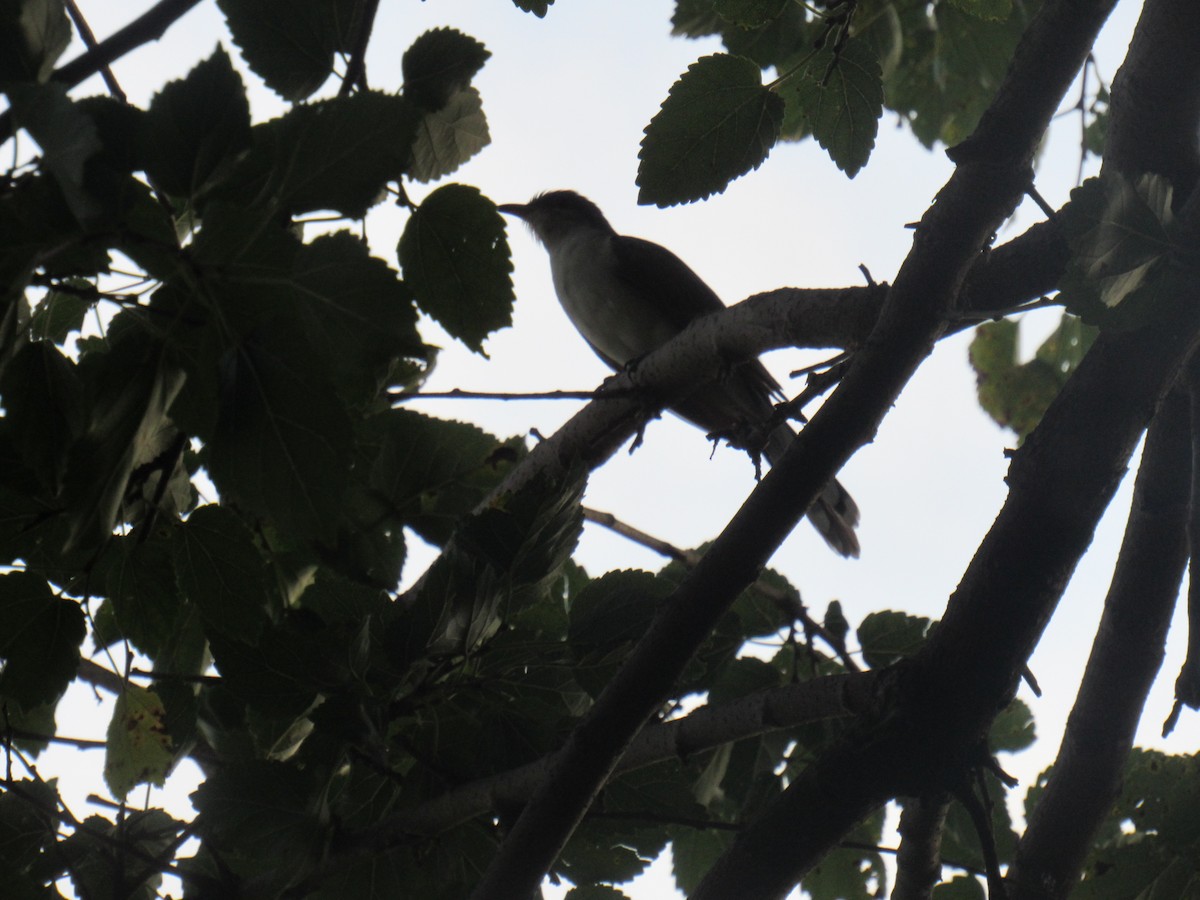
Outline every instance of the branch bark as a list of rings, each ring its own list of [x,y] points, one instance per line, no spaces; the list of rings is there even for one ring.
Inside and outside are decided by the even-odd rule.
[[[1008,876],[1010,900],[1062,900],[1076,886],[1093,835],[1112,806],[1147,694],[1162,663],[1163,649],[1188,554],[1186,534],[1191,461],[1189,400],[1186,385],[1173,390],[1150,427],[1136,485],[1131,513],[1093,649],[1046,789],[1032,812]]]
[[[893,285],[874,330],[838,388],[750,497],[697,567],[664,605],[661,613],[592,710],[566,742],[553,776],[526,806],[476,890],[475,900],[508,900],[530,896],[637,731],[644,725],[712,626],[797,523],[820,490],[859,446],[871,440],[882,418],[942,332],[969,269],[1028,186],[1034,150],[1113,3],[1059,2],[1044,4],[1021,43],[997,101],[982,120],[971,149],[918,227],[913,249]],[[766,843],[756,844],[764,829],[753,825],[706,877],[695,897],[779,897],[853,825],[888,798],[875,784],[868,792],[852,791],[837,804],[821,802],[823,825],[799,852],[786,837],[795,834],[789,822]]]

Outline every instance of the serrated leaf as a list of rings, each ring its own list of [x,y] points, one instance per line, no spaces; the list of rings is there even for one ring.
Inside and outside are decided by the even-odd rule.
[[[179,620],[180,602],[175,570],[168,541],[156,535],[144,540],[134,537],[115,539],[106,547],[96,566],[96,579],[111,602],[111,612],[119,636],[131,641],[138,650],[155,659],[176,632]]]
[[[1027,748],[1033,744],[1036,739],[1035,726],[1031,710],[1021,699],[1014,699],[993,721],[989,734],[989,744],[993,752],[1016,752]]]
[[[515,6],[527,12],[530,12],[539,18],[543,18],[547,13],[549,7],[553,4],[554,0],[513,0]]]
[[[445,542],[460,518],[474,509],[518,457],[515,450],[473,425],[428,417],[407,410],[393,409],[376,418],[373,425],[377,435],[378,449],[369,474],[369,488],[384,498],[395,513],[427,541],[439,545]]]
[[[930,622],[927,618],[894,611],[883,611],[867,615],[856,631],[865,662],[873,668],[882,668],[900,659],[913,655],[923,644]]]
[[[172,553],[181,590],[186,598],[198,607],[209,627],[241,640],[254,641],[267,622],[268,588],[266,561],[256,547],[251,533],[239,517],[229,509],[215,505],[207,505],[194,511],[183,525],[175,530],[172,540]]]
[[[502,220],[494,205],[474,187],[452,184],[435,190],[409,218],[397,249],[406,283],[412,288],[419,307],[439,322],[446,330],[476,352],[482,353],[482,342],[491,332],[511,324],[513,294],[511,278],[512,265]]]
[[[648,125],[641,146],[638,178],[639,202],[664,206],[701,199],[722,190],[735,178],[758,167],[765,159],[779,136],[785,102],[762,84],[760,68],[751,60],[722,53],[701,58],[673,85],[661,108]]]
[[[1074,191],[1064,213],[1072,257],[1065,282],[1068,308],[1090,311],[1087,294],[1092,293],[1103,307],[1111,309],[1151,282],[1151,276],[1174,248],[1169,233],[1173,220],[1171,209],[1172,190],[1168,181],[1160,175],[1145,174],[1135,182],[1116,172],[1107,171],[1102,177],[1090,180]]]
[[[83,612],[77,603],[53,595],[44,579],[28,572],[17,571],[0,574],[0,657],[5,661],[0,675],[0,693],[28,709],[57,700],[74,678],[80,657],[79,648],[86,632]]]
[[[366,90],[344,98],[298,105],[279,118],[252,128],[253,148],[216,194],[220,199],[240,203],[253,196],[269,197],[275,210],[292,215],[329,209],[351,218],[359,218],[380,199],[388,182],[400,179],[410,161],[414,136],[422,115],[420,108],[400,97]]]
[[[403,55],[402,68],[404,83],[403,92],[405,97],[429,112],[437,112],[455,96],[469,87],[471,80],[483,66],[491,54],[481,42],[455,29],[442,27],[428,31],[418,37]]]
[[[161,700],[155,692],[127,683],[117,697],[112,717],[108,726],[106,754],[103,774],[105,781],[114,797],[123,800],[130,790],[138,784],[149,784],[162,787],[173,760],[172,742],[166,727],[166,714]]]
[[[836,52],[830,47],[815,55],[809,63],[804,76],[794,78],[780,88],[785,100],[803,116],[820,145],[827,150],[836,165],[852,178],[866,164],[873,148],[883,107],[882,71],[874,52],[866,42],[850,39]]]
[[[53,70],[55,61],[69,45],[71,38],[71,25],[67,16],[63,0],[9,0],[0,6],[0,82],[27,81],[45,82]]]
[[[222,495],[253,514],[264,516],[279,529],[298,536],[332,539],[347,478],[351,445],[351,422],[346,410],[327,379],[310,367],[315,355],[303,335],[279,320],[269,328],[247,337],[226,357],[219,416],[210,448],[210,473]]]
[[[249,106],[242,81],[224,50],[219,47],[211,56],[194,67],[184,79],[170,82],[151,100],[146,131],[146,172],[157,187],[169,194],[179,197],[193,197],[232,163],[234,156],[250,146],[251,126]]]
[[[491,141],[487,121],[482,108],[482,100],[476,89],[469,87],[455,92],[436,112],[428,113],[422,120],[413,145],[413,158],[409,173],[416,180],[422,182],[432,181],[451,173],[476,154]]]
[[[13,354],[0,373],[0,393],[8,421],[13,429],[13,443],[25,464],[40,477],[41,482],[54,495],[60,490],[68,452],[72,442],[82,435],[87,419],[87,413],[84,389],[73,362],[49,342],[39,341],[26,344]]]
[[[50,290],[36,307],[30,320],[30,337],[36,341],[49,341],[61,345],[71,333],[79,331],[88,310],[94,301],[82,293],[76,293],[64,290]],[[64,286],[75,288],[82,292],[94,290],[94,285],[82,279],[69,279]]]
[[[358,13],[356,0],[219,0],[218,5],[225,15],[230,31],[252,70],[285,100],[296,101],[304,99],[321,87],[333,71],[335,52],[349,48],[350,36]]]

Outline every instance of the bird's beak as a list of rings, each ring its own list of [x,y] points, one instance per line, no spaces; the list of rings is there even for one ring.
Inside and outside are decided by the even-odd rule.
[[[527,208],[527,204],[500,204],[497,208],[499,212],[516,216],[523,219],[525,218],[525,213]]]

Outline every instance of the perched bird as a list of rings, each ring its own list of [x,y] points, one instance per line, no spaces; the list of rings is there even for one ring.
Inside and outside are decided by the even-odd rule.
[[[523,219],[548,252],[556,295],[573,324],[601,359],[617,371],[671,340],[696,318],[725,308],[721,300],[685,263],[665,247],[642,239],[618,235],[595,204],[571,190],[542,193],[525,204],[501,204],[500,211]],[[773,411],[773,400],[783,398],[781,387],[758,360],[752,360],[697,387],[697,392],[674,404],[671,410],[710,434],[730,435],[749,427],[766,425]],[[860,551],[854,529],[860,517],[856,503],[836,479],[826,486],[807,514],[823,538],[841,555],[857,557]],[[796,435],[787,424],[778,425],[767,437],[763,451],[769,462],[780,458]]]

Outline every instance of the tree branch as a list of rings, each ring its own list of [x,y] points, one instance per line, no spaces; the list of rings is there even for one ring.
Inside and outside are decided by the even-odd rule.
[[[1077,699],[1067,723],[1056,762],[1046,789],[1030,816],[1008,876],[1012,900],[1062,900],[1075,887],[1093,835],[1111,807],[1146,698],[1162,661],[1164,644],[1187,557],[1186,529],[1191,468],[1190,419],[1186,386],[1177,386],[1151,424],[1135,488],[1131,512],[1096,638]]]
[[[75,86],[90,76],[100,71],[137,47],[161,37],[172,24],[201,2],[201,0],[161,0],[155,6],[109,37],[53,72],[50,78],[68,86]],[[0,117],[0,142],[6,141],[12,134],[13,123],[10,110],[6,110]]]
[[[905,800],[898,830],[902,840],[897,856],[897,873],[891,900],[930,900],[934,887],[940,880],[942,862],[940,855],[942,832],[950,803],[949,794],[938,794]]]
[[[551,779],[533,796],[476,889],[475,900],[504,900],[531,895],[634,735],[644,725],[711,628],[800,519],[817,494],[856,449],[872,439],[880,421],[941,334],[968,271],[1028,186],[1033,152],[1113,2],[1050,2],[1042,6],[1023,40],[999,96],[973,136],[977,151],[961,163],[918,227],[913,248],[890,291],[874,329],[840,385],[756,489],[698,565],[667,601],[646,635],[565,745]],[[821,829],[809,829],[810,840],[797,854],[791,810],[775,835],[764,835],[763,819],[751,827],[712,870],[695,897],[779,897],[854,825],[889,796],[875,783],[868,792],[857,788],[830,805],[830,795],[821,796]],[[667,348],[648,356],[639,369],[655,367],[667,354]]]

